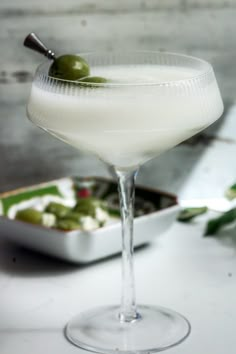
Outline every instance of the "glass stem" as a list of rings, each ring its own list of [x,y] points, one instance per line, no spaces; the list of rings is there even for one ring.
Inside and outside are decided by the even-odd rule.
[[[134,278],[133,255],[133,214],[134,208],[135,186],[135,180],[138,170],[128,171],[123,171],[116,169],[115,171],[118,178],[118,185],[120,201],[121,216],[122,222],[122,293],[120,315],[120,321],[125,322],[132,322],[140,317],[137,312],[135,294],[135,282]]]

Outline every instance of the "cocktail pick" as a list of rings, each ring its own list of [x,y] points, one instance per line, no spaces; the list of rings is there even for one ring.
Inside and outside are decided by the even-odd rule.
[[[46,56],[47,58],[51,60],[55,60],[56,57],[54,52],[46,47],[35,33],[30,33],[25,39],[23,45],[24,43],[24,46]]]

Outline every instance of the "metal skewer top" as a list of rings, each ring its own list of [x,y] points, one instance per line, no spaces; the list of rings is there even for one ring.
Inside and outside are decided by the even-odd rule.
[[[25,38],[24,42],[24,46],[46,56],[47,58],[51,60],[55,60],[55,53],[51,50],[46,47],[35,33],[31,33]]]

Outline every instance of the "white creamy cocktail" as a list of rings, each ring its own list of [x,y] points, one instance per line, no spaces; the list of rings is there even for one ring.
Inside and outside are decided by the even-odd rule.
[[[36,81],[33,85],[28,110],[30,118],[35,124],[45,129],[70,144],[80,149],[92,152],[108,163],[121,168],[127,168],[137,166],[195,134],[206,127],[214,121],[222,110],[222,103],[219,99],[219,92],[214,80],[208,80],[200,90],[189,90],[185,83],[189,82],[201,74],[200,70],[182,67],[163,66],[154,65],[119,66],[93,67],[93,72],[97,75],[109,78],[110,82],[106,86],[94,88],[83,86],[73,88],[77,91],[75,95],[71,88],[68,93],[52,90],[50,82],[42,87]],[[173,84],[172,91],[164,89],[169,81]]]

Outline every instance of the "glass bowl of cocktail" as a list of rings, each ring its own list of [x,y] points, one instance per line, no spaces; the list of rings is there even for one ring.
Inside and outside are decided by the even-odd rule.
[[[148,51],[121,51],[117,52],[84,53],[80,55],[89,65],[93,75],[108,79],[101,82],[85,82],[55,78],[49,75],[50,61],[40,65],[34,79],[27,109],[29,119],[38,126],[65,142],[81,150],[88,151],[94,154],[112,168],[118,180],[122,221],[122,293],[120,305],[98,307],[77,315],[68,324],[66,328],[67,338],[79,347],[99,353],[137,353],[157,352],[173,346],[183,341],[190,332],[189,322],[181,315],[171,310],[157,306],[136,305],[133,263],[133,218],[134,184],[139,167],[148,160],[164,152],[207,127],[220,117],[223,111],[223,104],[212,67],[209,63],[193,57],[171,53]]]

